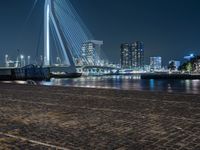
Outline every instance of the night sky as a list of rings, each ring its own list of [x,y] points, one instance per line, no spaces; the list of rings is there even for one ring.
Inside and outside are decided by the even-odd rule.
[[[119,62],[120,50],[120,44],[124,42],[133,42],[137,40],[143,41],[145,45],[145,52],[146,62],[147,64],[150,56],[162,56],[165,64],[168,60],[175,59],[182,60],[183,56],[193,52],[199,55],[200,51],[200,0],[72,0],[72,3],[86,25],[95,38],[95,39],[104,41],[104,45],[103,49],[109,60],[115,62]],[[0,0],[0,51],[1,49],[0,63],[4,62],[4,56],[6,53],[13,57],[15,57],[17,53],[17,49],[20,49],[22,54],[35,56],[38,43],[39,40],[41,46],[43,41],[38,39],[42,25],[44,0],[38,0],[39,3],[28,20],[26,19],[33,5],[34,0]],[[41,53],[43,51],[40,45]]]

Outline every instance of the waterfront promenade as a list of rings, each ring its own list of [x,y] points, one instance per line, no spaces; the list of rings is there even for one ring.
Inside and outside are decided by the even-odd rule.
[[[31,149],[35,150],[56,149],[84,149],[89,150],[98,149],[103,150],[110,149],[114,149],[125,150],[123,149],[140,150],[196,150],[200,150],[200,95],[174,94],[151,92],[129,91],[94,89],[79,88],[59,87],[31,86],[23,85],[0,84],[0,150],[19,149]]]

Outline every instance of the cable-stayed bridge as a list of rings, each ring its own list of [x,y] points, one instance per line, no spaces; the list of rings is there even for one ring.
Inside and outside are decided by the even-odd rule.
[[[73,73],[79,72],[80,73],[86,72],[86,74],[102,74],[113,73],[117,68],[110,66],[105,63],[105,56],[102,52],[101,47],[103,45],[103,41],[98,41],[94,39],[94,38],[79,16],[77,12],[69,0],[45,0],[44,4],[43,27],[41,27],[41,31],[44,31],[43,34],[39,34],[38,41],[42,41],[40,37],[44,37],[43,50],[42,55],[38,56],[36,53],[35,64],[39,65],[45,68],[50,68],[51,72],[56,73],[62,72]],[[9,62],[17,62],[15,66],[21,67],[25,64],[24,56],[20,55],[17,57],[17,61],[9,61],[7,56],[5,59],[6,61],[6,65],[9,65]],[[31,14],[38,3],[41,3],[41,1],[35,0],[33,7],[28,15],[26,22],[31,18]],[[37,54],[39,50],[37,45]],[[34,58],[29,56],[29,61],[30,63],[30,58]]]
[[[76,11],[73,7],[69,0],[45,0],[44,15],[44,66],[50,66],[51,68],[55,68],[55,63],[57,69],[64,68],[69,72],[76,72],[75,61],[77,59],[81,65],[89,67],[96,66],[101,64],[100,68],[104,68],[101,63],[102,59],[99,54],[95,48],[98,47],[94,43],[102,43],[98,45],[101,46],[104,42],[94,40],[92,35],[82,21]],[[53,57],[57,58],[57,63],[59,60],[59,64],[52,61]],[[57,55],[55,56],[55,50],[56,48]],[[52,48],[52,44],[55,46]]]
[[[44,66],[49,66],[55,70],[59,70],[57,71],[63,70],[66,72],[75,72],[77,71],[81,73],[102,75],[103,74],[115,73],[118,69],[116,71],[116,67],[112,67],[104,64],[103,61],[105,58],[105,54],[103,58],[101,54],[101,46],[103,45],[103,41],[99,41],[95,40],[90,32],[87,28],[70,2],[70,0],[45,0],[44,15]],[[52,59],[55,58],[55,48],[57,52],[56,59],[56,63],[53,63]],[[54,44],[54,48],[51,48],[52,43]],[[78,65],[78,67],[75,66]]]

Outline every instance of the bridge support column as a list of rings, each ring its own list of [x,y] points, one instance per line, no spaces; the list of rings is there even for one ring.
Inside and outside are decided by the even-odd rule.
[[[51,4],[51,0],[45,0],[44,16],[44,65],[46,66],[50,66],[50,18]]]

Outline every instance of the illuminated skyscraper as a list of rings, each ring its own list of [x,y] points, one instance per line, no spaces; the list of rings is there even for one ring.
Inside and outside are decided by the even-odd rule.
[[[139,69],[143,69],[144,67],[144,46],[143,42],[139,41],[135,41],[137,42],[132,43],[130,48],[131,50],[131,66],[134,68]]]
[[[103,41],[91,40],[90,41],[83,43],[82,48],[82,53],[83,61],[85,61],[84,63],[88,65],[98,65],[98,60],[99,62],[100,58],[98,58],[98,52],[101,51],[101,46],[103,45]]]
[[[125,44],[121,44],[121,68],[125,68],[123,69],[127,68],[125,69],[130,68],[131,68],[131,58],[130,49],[130,45],[127,43],[123,43]]]
[[[131,44],[126,43],[122,44],[121,45],[121,67],[124,68],[140,69],[144,69],[144,46],[143,42],[137,41]]]

